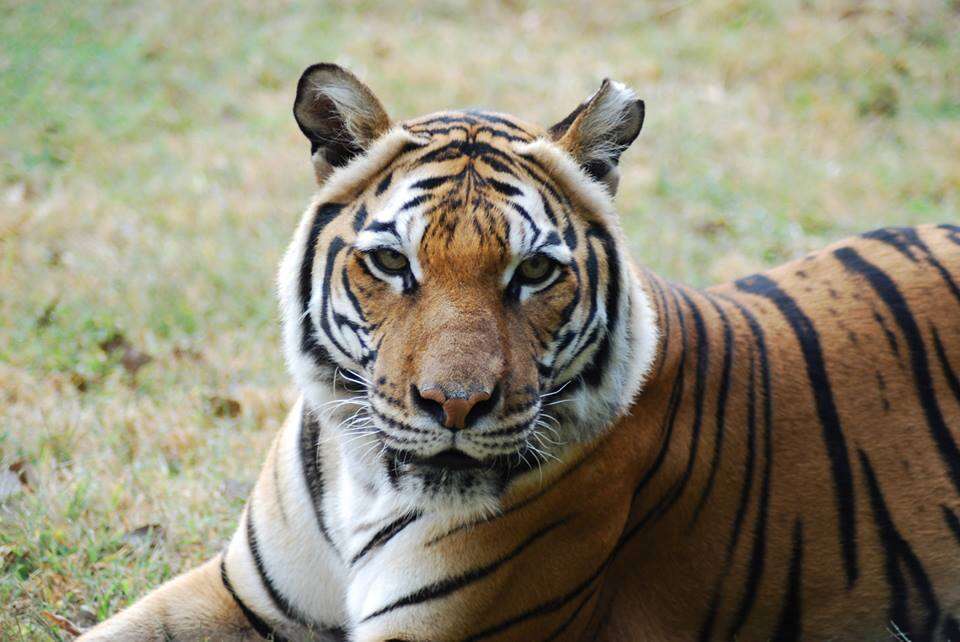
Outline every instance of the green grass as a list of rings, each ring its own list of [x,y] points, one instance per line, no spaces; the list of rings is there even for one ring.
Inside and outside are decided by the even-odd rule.
[[[25,467],[30,488],[0,501],[0,639],[67,638],[40,615],[46,610],[82,623],[114,612],[154,585],[214,553],[228,537],[264,450],[294,394],[283,369],[272,281],[277,261],[313,188],[306,145],[289,113],[299,71],[314,61],[333,60],[358,71],[397,119],[449,107],[488,106],[548,125],[561,118],[608,75],[632,84],[648,103],[644,132],[624,159],[619,206],[637,260],[675,279],[703,285],[784,261],[847,234],[885,224],[960,220],[960,9],[955,2],[873,3],[754,0],[632,3],[584,2],[563,7],[544,1],[409,3],[67,3],[11,0],[0,6],[0,461]],[[154,359],[131,375],[111,337]],[[146,524],[161,524],[163,535],[137,544],[124,535]]]

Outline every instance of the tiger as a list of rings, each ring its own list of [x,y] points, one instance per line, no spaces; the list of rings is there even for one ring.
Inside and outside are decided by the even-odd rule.
[[[221,552],[83,634],[80,640],[348,640],[354,642],[736,640],[960,640],[960,226],[949,224],[882,229],[842,241],[766,272],[700,290],[672,282],[632,263],[614,205],[621,156],[641,132],[646,107],[630,87],[609,80],[549,130],[494,111],[447,111],[394,123],[370,89],[347,69],[325,62],[307,68],[298,82],[293,112],[309,143],[318,192],[299,223],[278,273],[284,354],[300,395],[274,440],[232,537]]]

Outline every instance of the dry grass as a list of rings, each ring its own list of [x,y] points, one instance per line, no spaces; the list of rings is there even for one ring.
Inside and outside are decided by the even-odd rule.
[[[9,2],[0,6],[0,459],[0,637],[11,640],[68,637],[40,615],[45,609],[82,623],[112,613],[148,588],[214,553],[228,537],[264,449],[292,396],[282,365],[272,284],[275,264],[312,189],[306,149],[288,111],[301,68],[317,60],[341,61],[367,80],[397,118],[447,107],[485,105],[548,124],[562,117],[607,74],[632,84],[647,101],[648,119],[641,137],[625,158],[620,205],[637,259],[676,279],[701,284],[776,263],[849,233],[883,224],[960,220],[960,6],[955,2],[874,3],[755,0],[626,3],[460,2],[417,6],[401,3],[307,4],[176,2],[162,4]],[[148,523],[162,527],[145,535],[129,534]]]

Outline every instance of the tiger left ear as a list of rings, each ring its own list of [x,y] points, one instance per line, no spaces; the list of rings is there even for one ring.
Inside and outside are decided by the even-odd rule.
[[[640,133],[645,115],[644,101],[638,99],[634,91],[621,83],[605,79],[598,90],[564,119],[550,128],[549,132],[553,140],[573,157],[589,175],[606,186],[611,195],[615,194],[619,181],[618,159]]]
[[[390,128],[390,120],[381,104],[371,90],[351,73],[336,64],[320,63],[308,67],[303,73],[299,81],[293,109],[295,118],[301,130],[311,143],[311,154],[318,183],[322,183],[333,170],[348,163],[352,158],[362,153],[380,136]]]

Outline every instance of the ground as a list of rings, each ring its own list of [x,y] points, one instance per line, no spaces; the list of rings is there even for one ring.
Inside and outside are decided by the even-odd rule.
[[[69,639],[60,615],[82,626],[114,612],[151,587],[218,551],[230,534],[266,447],[294,395],[281,358],[273,278],[279,257],[313,189],[307,146],[289,112],[301,69],[316,61],[337,61],[366,80],[397,119],[451,107],[487,106],[547,125],[561,118],[608,75],[634,86],[648,104],[644,132],[624,159],[619,205],[636,260],[676,280],[702,285],[779,263],[848,234],[882,225],[960,221],[960,2],[833,2],[770,0],[551,3],[544,1],[412,3],[102,2],[5,1],[0,4],[0,599],[0,639]]]

